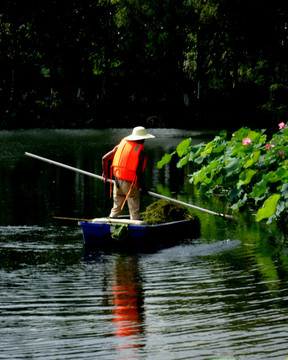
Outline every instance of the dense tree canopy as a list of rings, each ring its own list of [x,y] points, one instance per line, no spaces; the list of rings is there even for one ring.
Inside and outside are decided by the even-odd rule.
[[[30,0],[28,4],[21,0],[2,0],[0,6],[0,128],[36,127],[73,127],[132,126],[141,119],[149,125],[182,126],[197,127],[200,119],[204,125],[215,127],[230,122],[251,126],[266,126],[272,118],[285,122],[288,103],[288,6],[284,0],[269,1],[265,0],[152,0]]]

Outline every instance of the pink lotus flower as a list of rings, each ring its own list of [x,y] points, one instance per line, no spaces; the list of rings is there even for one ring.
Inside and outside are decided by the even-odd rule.
[[[279,151],[279,155],[280,157],[284,156],[284,151]]]
[[[269,150],[271,149],[272,145],[268,144],[266,144],[266,149]]]
[[[246,138],[242,140],[242,145],[248,146],[249,145],[253,142],[252,141],[249,137]]]
[[[278,124],[279,128],[279,130],[284,129],[287,127],[287,126],[288,125],[283,122],[282,122]]]

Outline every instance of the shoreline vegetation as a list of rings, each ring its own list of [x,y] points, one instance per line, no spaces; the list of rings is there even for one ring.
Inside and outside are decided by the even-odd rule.
[[[287,13],[286,4],[256,0],[252,3],[238,0],[222,1],[184,1],[172,0],[160,2],[156,0],[132,1],[107,0],[99,2],[91,0],[85,1],[63,2],[60,7],[56,1],[31,0],[28,8],[22,1],[6,0],[0,6],[0,129],[57,128],[83,128],[132,127],[141,123],[147,127],[197,128],[201,122],[202,127],[217,129],[246,126],[253,128],[268,128],[272,122],[286,122],[288,107],[288,39]]]
[[[282,122],[278,124],[278,128],[272,136],[268,136],[265,130],[252,130],[244,126],[233,133],[230,137],[225,129],[211,141],[207,143],[191,144],[192,138],[184,139],[172,153],[164,155],[157,165],[159,169],[170,163],[173,157],[177,157],[176,167],[181,168],[188,165],[191,172],[189,182],[197,186],[200,196],[219,196],[225,199],[235,213],[246,211],[255,213],[257,222],[264,221],[268,224],[276,223],[278,228],[287,234],[288,182],[288,152],[287,148],[288,132],[287,123]]]

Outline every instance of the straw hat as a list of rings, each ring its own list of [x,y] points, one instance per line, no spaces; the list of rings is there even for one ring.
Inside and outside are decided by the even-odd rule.
[[[147,139],[155,138],[155,136],[148,133],[147,132],[145,128],[141,126],[140,126],[133,128],[132,134],[124,138],[124,139],[132,141],[142,140]]]

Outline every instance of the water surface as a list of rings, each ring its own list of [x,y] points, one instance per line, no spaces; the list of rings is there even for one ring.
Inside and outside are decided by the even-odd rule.
[[[211,215],[199,213],[202,227],[200,237],[171,248],[148,254],[105,253],[85,250],[78,222],[63,223],[52,218],[56,215],[89,218],[106,214],[110,209],[109,187],[100,181],[23,156],[27,151],[89,171],[101,174],[101,156],[131,130],[116,130],[65,130],[0,132],[1,205],[0,222],[0,281],[1,347],[0,358],[7,359],[173,359],[275,359],[283,360],[288,358],[287,312],[288,308],[288,276],[287,245],[280,235],[255,222],[253,217],[241,218],[238,226]],[[190,187],[186,172],[177,172],[172,166],[159,171],[155,165],[165,152],[173,150],[182,139],[191,136],[194,143],[213,136],[213,134],[172,129],[155,130],[156,139],[146,143],[147,159],[147,186],[153,191],[164,190],[174,196],[217,211],[229,211],[220,200],[199,199],[195,190]],[[142,203],[143,207],[155,199],[145,198]]]

